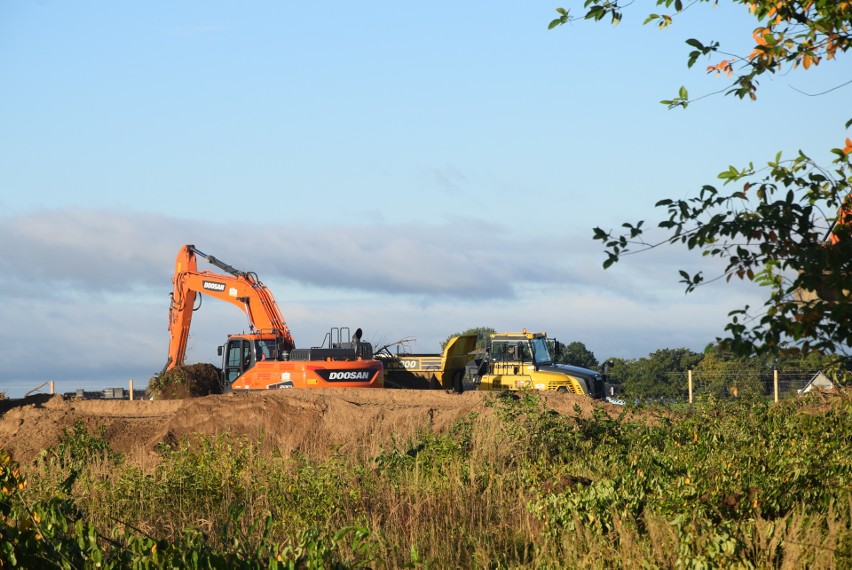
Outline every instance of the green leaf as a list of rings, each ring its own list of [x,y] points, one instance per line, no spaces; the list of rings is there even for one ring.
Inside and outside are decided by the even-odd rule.
[[[704,45],[699,41],[693,38],[689,38],[685,43],[700,50],[704,50]]]
[[[693,51],[691,52],[690,52],[687,64],[688,68],[690,68],[694,65],[698,58],[701,52],[697,51]]]
[[[585,19],[592,19],[598,21],[602,19],[605,15],[605,11],[603,7],[595,5],[591,7],[585,16]]]

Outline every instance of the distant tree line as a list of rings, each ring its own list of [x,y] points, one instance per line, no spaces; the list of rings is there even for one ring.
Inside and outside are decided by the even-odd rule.
[[[558,352],[555,343],[551,341],[551,350],[557,363],[582,367],[605,372],[611,382],[619,385],[624,396],[633,400],[684,400],[689,392],[684,376],[691,369],[695,378],[701,378],[703,393],[721,397],[731,395],[732,390],[739,396],[755,396],[765,393],[765,379],[776,369],[788,373],[812,373],[829,370],[836,367],[836,356],[812,352],[806,354],[797,349],[790,350],[777,359],[754,356],[739,356],[717,344],[708,345],[702,353],[686,348],[662,348],[644,357],[630,359],[608,358],[601,361],[580,340],[560,344]],[[490,327],[475,327],[449,336],[442,345],[455,336],[463,334],[474,334],[478,336],[477,348],[485,348],[488,337],[497,330]]]
[[[687,398],[688,387],[684,377],[686,372],[692,370],[694,379],[700,379],[703,393],[716,397],[737,396],[757,396],[765,393],[765,382],[775,369],[786,373],[811,374],[820,371],[827,371],[836,366],[836,357],[813,352],[804,355],[800,350],[788,351],[785,356],[770,360],[755,356],[739,356],[717,344],[711,344],[701,354],[686,348],[660,349],[643,358],[629,359],[612,358],[607,360],[607,373],[611,380],[619,383],[625,396],[634,399],[667,400]]]

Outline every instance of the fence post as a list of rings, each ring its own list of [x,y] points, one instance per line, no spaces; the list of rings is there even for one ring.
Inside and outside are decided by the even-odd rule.
[[[54,391],[55,386],[54,384],[54,380],[50,380],[50,393],[51,395],[55,394],[55,389]]]
[[[773,382],[774,402],[778,403],[779,399],[779,384],[778,369],[774,367],[773,372]]]
[[[688,386],[689,404],[693,404],[693,382],[692,369],[688,369]]]
[[[133,379],[129,379],[129,400],[134,400],[134,394]]]

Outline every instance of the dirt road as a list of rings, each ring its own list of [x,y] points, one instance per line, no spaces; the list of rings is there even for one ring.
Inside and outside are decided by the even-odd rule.
[[[56,444],[64,429],[71,428],[79,418],[93,435],[102,430],[112,449],[125,453],[132,461],[156,461],[156,446],[161,443],[175,443],[194,434],[210,435],[224,432],[262,438],[264,445],[279,449],[283,453],[297,451],[317,457],[325,456],[342,447],[366,444],[367,451],[377,451],[394,441],[401,444],[424,428],[441,432],[470,412],[491,413],[486,401],[494,396],[481,392],[469,391],[459,395],[436,391],[384,389],[311,389],[227,394],[182,400],[140,401],[108,400],[87,400],[41,395],[21,400],[0,400],[0,446],[10,450],[21,465],[29,464],[44,449]],[[587,415],[595,407],[604,407],[617,414],[617,407],[578,396],[544,393],[547,406],[562,414],[576,415],[575,404]]]

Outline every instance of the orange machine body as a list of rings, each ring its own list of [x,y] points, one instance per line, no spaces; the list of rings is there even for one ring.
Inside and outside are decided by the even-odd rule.
[[[225,380],[233,390],[256,390],[260,389],[342,387],[383,387],[383,368],[380,361],[372,359],[360,359],[345,360],[337,358],[302,360],[279,360],[264,357],[262,348],[267,340],[257,335],[232,335],[225,346],[223,354],[223,373]],[[291,355],[297,356],[298,349]],[[251,344],[256,348],[252,352]]]

